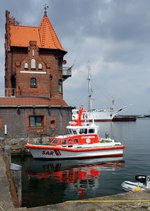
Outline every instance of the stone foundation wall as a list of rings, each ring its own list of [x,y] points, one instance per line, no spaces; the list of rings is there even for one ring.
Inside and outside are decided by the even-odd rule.
[[[0,136],[2,140],[3,138],[6,142],[11,141],[11,143],[15,143],[15,145],[18,141],[20,143],[22,142],[29,137],[39,137],[43,134],[50,135],[50,136],[55,135],[64,134],[67,132],[66,127],[71,119],[71,114],[72,108],[70,107],[50,107],[52,108],[45,107],[39,108],[41,107],[34,107],[34,105],[32,109],[32,107],[26,108],[21,107],[7,108],[0,108]],[[42,115],[44,120],[43,119],[43,123],[42,127],[30,127],[29,120],[29,116],[35,116],[37,115]]]

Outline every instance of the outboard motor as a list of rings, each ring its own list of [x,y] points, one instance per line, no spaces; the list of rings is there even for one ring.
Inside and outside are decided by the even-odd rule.
[[[136,180],[142,183],[146,183],[146,180],[147,176],[145,175],[136,175],[135,178]]]

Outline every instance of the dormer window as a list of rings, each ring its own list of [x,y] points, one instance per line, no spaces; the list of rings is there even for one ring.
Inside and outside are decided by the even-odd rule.
[[[38,68],[39,69],[41,70],[42,69],[42,65],[43,64],[39,63]]]
[[[28,63],[25,63],[24,65],[24,69],[28,69]]]
[[[35,59],[31,59],[31,69],[36,69],[36,63]]]
[[[30,81],[30,87],[32,88],[36,88],[37,86],[37,79],[35,78],[31,78]]]

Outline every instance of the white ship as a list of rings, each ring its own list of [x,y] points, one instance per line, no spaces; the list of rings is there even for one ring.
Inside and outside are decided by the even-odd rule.
[[[89,100],[88,111],[82,116],[82,120],[86,119],[91,122],[92,121],[94,120],[96,122],[108,122],[112,121],[113,118],[123,110],[127,107],[117,108],[115,108],[114,101],[113,99],[112,102],[112,106],[110,108],[106,109],[93,109],[93,95],[92,97],[93,92],[91,84],[91,78],[89,70],[88,72],[88,96]],[[73,109],[72,112],[72,120],[77,120],[78,114],[79,109]]]
[[[108,122],[112,121],[113,118],[125,108],[118,109],[118,110],[111,107],[112,108],[106,109],[100,109],[102,110],[93,109],[86,112],[85,115],[85,117],[84,117],[84,115],[82,116],[82,120],[85,120],[83,119],[86,117],[86,118],[88,121],[92,121],[94,120],[96,122]],[[72,112],[72,120],[76,120],[77,119],[78,111],[80,110],[76,109],[73,109]]]

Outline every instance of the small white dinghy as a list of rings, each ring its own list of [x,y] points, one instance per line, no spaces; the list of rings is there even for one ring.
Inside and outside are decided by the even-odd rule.
[[[136,175],[135,178],[136,181],[139,181],[137,182],[125,181],[121,184],[122,188],[126,191],[130,191],[134,192],[141,191],[148,189],[150,189],[150,176],[142,175]]]

